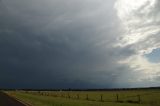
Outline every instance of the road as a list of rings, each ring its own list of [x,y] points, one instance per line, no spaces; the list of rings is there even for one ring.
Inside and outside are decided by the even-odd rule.
[[[27,106],[25,105],[10,97],[4,93],[2,92],[0,92],[0,106]]]

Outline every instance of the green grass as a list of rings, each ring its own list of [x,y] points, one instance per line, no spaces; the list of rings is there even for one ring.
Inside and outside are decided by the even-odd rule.
[[[160,106],[160,90],[136,90],[132,91],[42,91],[44,92],[32,91],[27,92],[25,91],[12,91],[6,93],[17,98],[25,102],[33,105],[34,106]],[[140,104],[138,103],[139,99],[137,95],[140,95]],[[120,102],[117,102],[117,95],[118,93],[119,101]],[[86,98],[88,94],[88,101]],[[102,96],[102,102],[101,99],[101,94]],[[78,97],[79,95],[79,99]]]

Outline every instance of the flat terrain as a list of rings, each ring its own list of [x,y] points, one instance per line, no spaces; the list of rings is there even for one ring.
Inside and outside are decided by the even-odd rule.
[[[21,103],[15,100],[4,93],[2,92],[0,92],[0,106],[26,106]]]
[[[124,90],[126,91],[11,91],[7,92],[8,94],[34,106],[160,106],[160,90],[128,90],[130,91]]]

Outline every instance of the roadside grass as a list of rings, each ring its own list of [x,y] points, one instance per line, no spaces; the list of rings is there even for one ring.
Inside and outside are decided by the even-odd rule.
[[[134,91],[26,91],[13,91],[5,92],[9,95],[17,98],[27,103],[32,104],[32,106],[160,106],[160,90],[136,90]],[[140,104],[136,101],[138,101],[137,95],[140,95]],[[101,101],[101,96],[103,96],[103,101]],[[118,95],[118,103],[117,100],[117,93]],[[86,96],[88,96],[88,101],[86,97]]]

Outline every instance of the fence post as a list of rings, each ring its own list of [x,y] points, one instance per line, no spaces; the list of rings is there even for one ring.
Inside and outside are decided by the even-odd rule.
[[[88,94],[86,94],[86,100],[90,99],[88,98]]]
[[[103,100],[103,94],[101,94],[100,97],[101,103]]]
[[[68,97],[70,100],[70,96],[68,92]]]
[[[77,94],[77,99],[79,99],[79,94]]]
[[[116,94],[116,99],[118,103],[119,100],[119,96],[120,95]]]
[[[141,103],[141,100],[140,95],[136,95],[138,96],[138,103]]]

